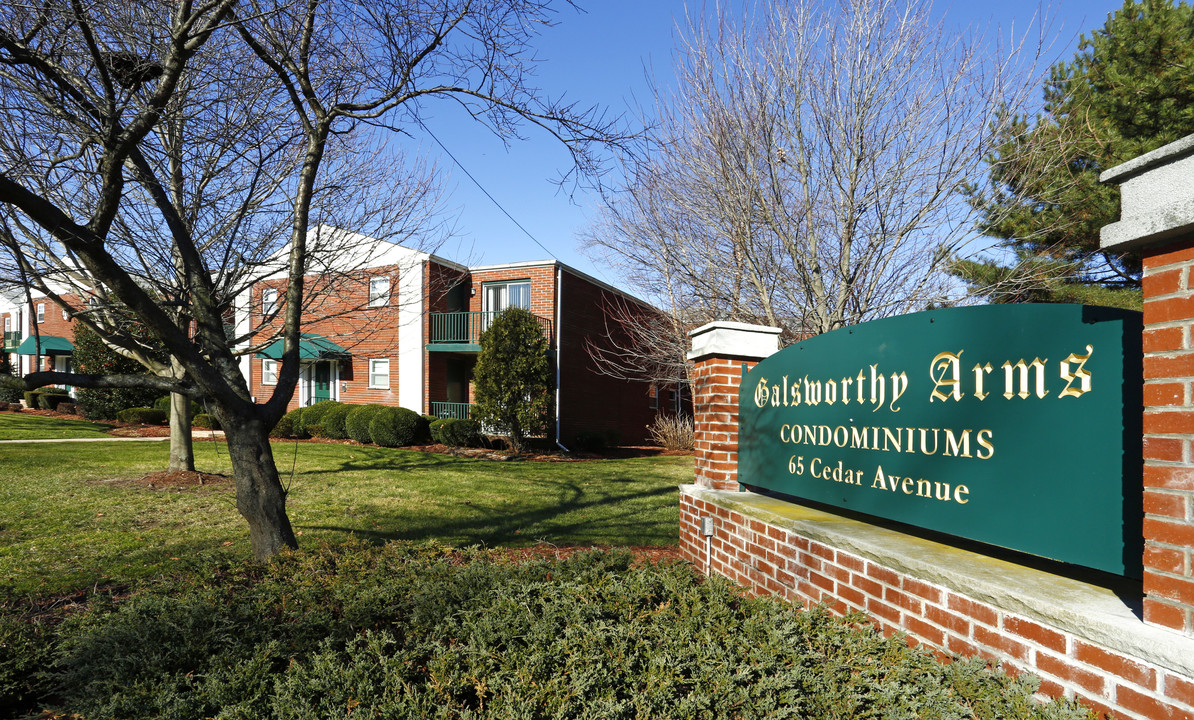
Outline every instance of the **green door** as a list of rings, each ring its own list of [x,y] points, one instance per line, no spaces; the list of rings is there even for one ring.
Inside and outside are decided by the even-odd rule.
[[[322,361],[314,364],[313,373],[313,385],[311,402],[313,403],[331,399],[331,363],[327,361]]]

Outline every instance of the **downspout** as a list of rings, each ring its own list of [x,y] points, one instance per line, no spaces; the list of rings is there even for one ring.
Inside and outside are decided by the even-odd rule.
[[[561,443],[561,393],[562,327],[561,323],[562,311],[562,266],[557,262],[556,285],[556,317],[555,321],[556,359],[555,377],[556,385],[555,411],[556,423],[556,446],[566,452],[571,452]]]

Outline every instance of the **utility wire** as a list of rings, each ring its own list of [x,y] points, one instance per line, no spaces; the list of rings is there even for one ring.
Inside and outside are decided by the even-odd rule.
[[[416,118],[416,122],[425,130],[454,163],[494,205],[530,239],[554,259],[558,261],[557,257],[511,215],[481,184],[448,149],[439,139],[420,119]]]

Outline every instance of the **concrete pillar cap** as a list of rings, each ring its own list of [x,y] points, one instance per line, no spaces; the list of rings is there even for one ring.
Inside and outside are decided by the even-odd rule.
[[[693,346],[687,357],[691,360],[697,360],[705,357],[714,356],[748,359],[764,359],[779,350],[780,328],[728,321],[714,321],[689,332]]]

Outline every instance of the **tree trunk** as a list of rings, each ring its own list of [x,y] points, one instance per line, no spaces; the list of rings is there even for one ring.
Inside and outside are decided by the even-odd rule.
[[[235,478],[237,508],[249,525],[251,549],[255,559],[264,560],[284,550],[297,548],[297,542],[285,509],[286,492],[280,483],[269,440],[268,431],[259,418],[221,417]]]
[[[192,406],[191,399],[187,396],[172,392],[171,397],[169,425],[170,431],[169,471],[195,471],[192,435]]]

